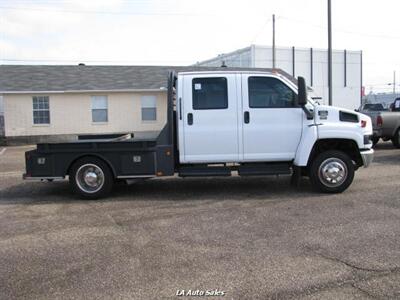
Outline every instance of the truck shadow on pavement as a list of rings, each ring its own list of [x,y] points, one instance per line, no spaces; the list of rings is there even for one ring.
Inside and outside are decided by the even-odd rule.
[[[384,142],[382,141],[378,143],[373,147],[373,149],[378,150],[394,150],[396,149],[390,141]]]
[[[375,152],[375,156],[373,162],[373,163],[380,164],[386,164],[391,165],[396,164],[400,164],[400,149],[395,148],[392,144],[391,142],[379,142],[374,148]]]
[[[239,177],[209,178],[179,178],[151,179],[129,185],[121,183],[115,185],[113,190],[107,198],[96,200],[101,202],[116,201],[185,201],[208,200],[234,200],[267,199],[276,200],[283,197],[295,198],[301,195],[309,197],[317,197],[322,195],[313,191],[307,178],[302,179],[299,187],[290,186],[290,176],[280,176],[278,177],[249,177],[245,178]],[[71,192],[67,181],[50,183],[46,182],[25,182],[5,188],[0,191],[0,205],[24,203],[29,204],[37,202],[44,203],[48,202],[57,203],[64,203],[88,201],[89,200],[82,200]]]

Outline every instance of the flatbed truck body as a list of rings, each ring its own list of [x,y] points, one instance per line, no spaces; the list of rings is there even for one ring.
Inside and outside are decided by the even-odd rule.
[[[197,176],[229,176],[236,172],[241,176],[292,174],[292,182],[298,182],[301,175],[309,176],[315,187],[322,192],[342,192],[351,184],[356,168],[369,166],[373,156],[371,119],[367,116],[343,109],[319,106],[307,97],[307,89],[304,79],[300,78],[298,86],[283,76],[274,72],[246,72],[222,70],[218,72],[186,72],[177,74],[170,72],[168,82],[167,122],[156,139],[138,139],[129,135],[124,139],[90,138],[75,142],[38,144],[36,149],[25,153],[26,171],[23,179],[52,180],[68,178],[74,191],[85,198],[94,199],[104,196],[110,192],[114,181],[120,179],[148,178],[177,175],[182,177]]]

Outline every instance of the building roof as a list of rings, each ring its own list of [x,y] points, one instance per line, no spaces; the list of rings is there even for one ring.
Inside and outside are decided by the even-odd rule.
[[[223,53],[216,56],[203,61],[198,61],[194,66],[208,66],[212,65],[219,64],[223,61],[229,65],[233,60],[235,65],[244,67],[247,64],[251,64],[256,58],[251,56],[252,51],[266,49],[271,50],[269,58],[264,57],[263,62],[265,62],[269,59],[272,65],[272,46],[264,45],[260,45],[252,44],[250,46],[232,51],[227,53]],[[293,50],[300,51],[310,51],[311,48],[315,52],[328,52],[328,49],[320,48],[297,47],[277,46],[276,51],[284,50],[288,50],[293,51]],[[332,49],[333,54],[342,54],[345,50],[347,54],[354,54],[361,55],[362,51],[360,50],[346,50]],[[246,55],[246,54],[250,55],[248,60],[239,58],[242,55]]]
[[[225,68],[205,67],[191,66],[187,67],[177,66],[113,66],[109,65],[105,66],[69,65],[0,65],[0,93],[54,92],[104,91],[143,90],[159,90],[167,87],[167,75],[169,71],[174,70],[177,72],[192,71],[258,71],[271,72],[273,69]],[[276,71],[292,80],[295,80],[290,75],[281,70]]]

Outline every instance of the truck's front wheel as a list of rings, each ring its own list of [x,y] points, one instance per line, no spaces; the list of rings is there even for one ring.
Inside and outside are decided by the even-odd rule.
[[[319,191],[327,193],[340,193],[347,189],[353,181],[355,168],[351,159],[347,154],[341,151],[332,150],[331,150],[318,154],[311,164],[310,169],[310,179],[314,188],[315,188]]]
[[[93,157],[88,157],[86,158],[82,158],[77,161],[72,165],[69,176],[69,180],[73,191],[77,194],[86,199],[97,199],[105,196],[111,191],[113,184],[113,176],[111,171],[107,164],[103,161],[97,158]]]

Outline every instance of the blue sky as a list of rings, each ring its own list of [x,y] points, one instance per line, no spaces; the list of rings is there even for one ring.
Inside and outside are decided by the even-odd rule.
[[[71,0],[60,1],[50,0],[0,0],[0,63],[59,64],[75,64],[79,62],[90,64],[139,64],[186,65],[253,44],[271,45],[271,14],[276,13],[277,46],[327,48],[326,26],[326,0],[249,0],[245,1],[225,0],[99,0],[95,1]],[[364,82],[368,91],[371,87],[375,91],[390,91],[391,87],[387,85],[392,79],[393,70],[397,70],[400,83],[400,23],[397,18],[400,7],[400,1],[390,0],[373,1],[341,0],[333,0],[333,44],[335,49],[364,50]]]

